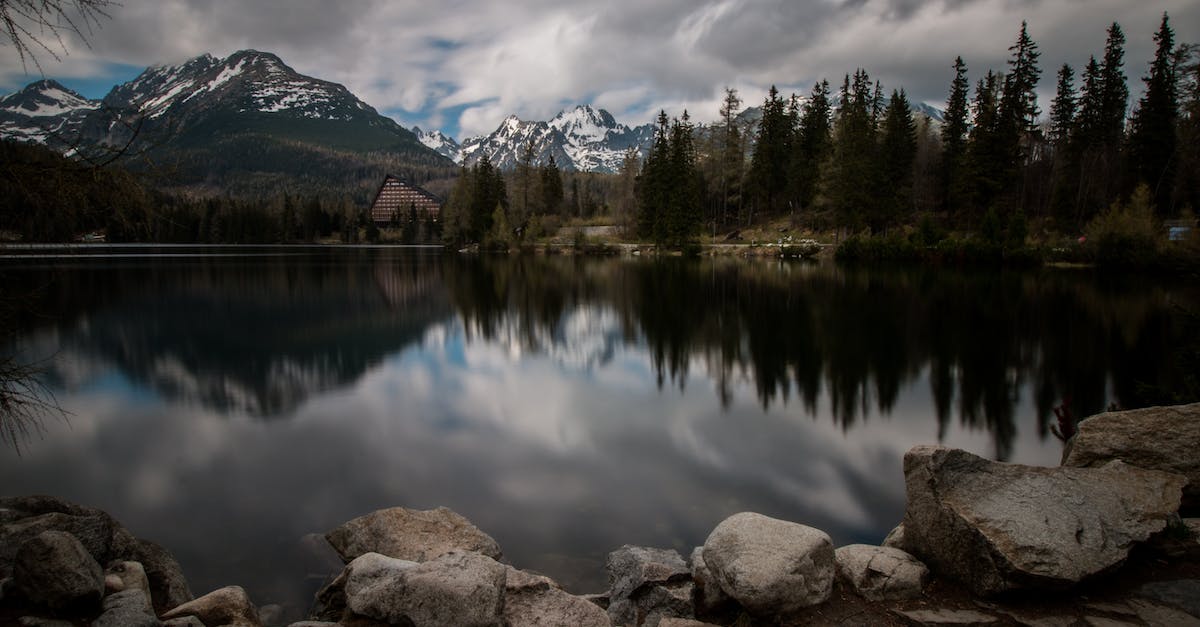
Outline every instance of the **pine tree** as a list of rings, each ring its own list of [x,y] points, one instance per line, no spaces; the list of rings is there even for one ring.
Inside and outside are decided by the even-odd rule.
[[[737,115],[742,102],[735,88],[726,88],[726,94],[720,109],[721,125],[718,135],[720,139],[718,147],[719,157],[718,177],[720,212],[720,223],[728,224],[731,207],[740,212],[741,190],[744,166],[744,154],[741,131],[738,126]]]
[[[563,186],[560,173],[553,155],[551,153],[546,164],[541,170],[540,179],[540,186],[541,200],[540,207],[545,214],[556,215],[560,210],[564,195]]]
[[[1151,189],[1156,207],[1162,214],[1169,214],[1173,186],[1171,165],[1176,145],[1176,126],[1178,115],[1177,77],[1175,65],[1174,34],[1168,22],[1168,16],[1164,12],[1159,30],[1154,36],[1156,52],[1148,75],[1143,78],[1146,90],[1133,115],[1129,147],[1132,183],[1144,183]]]
[[[1105,145],[1116,146],[1121,143],[1124,133],[1128,100],[1128,89],[1125,75],[1123,71],[1125,38],[1119,25],[1115,22],[1109,27],[1104,56],[1100,69],[1101,85],[1100,133],[1099,140]]]
[[[876,201],[877,184],[875,126],[873,118],[874,99],[870,77],[862,68],[855,71],[852,82],[850,75],[846,75],[839,97],[839,110],[835,124],[833,156],[826,184],[831,204],[837,212],[840,225],[859,229],[866,221],[870,210]]]
[[[974,215],[982,215],[983,210],[990,208],[1002,190],[1006,165],[1009,156],[1003,139],[999,107],[1000,87],[1000,76],[989,70],[984,79],[978,80],[973,101],[974,121],[968,140],[968,156],[970,172],[970,192]]]
[[[827,160],[832,149],[832,103],[830,99],[828,80],[823,80],[815,84],[809,98],[803,106],[796,135],[792,159],[792,170],[790,181],[793,191],[791,195],[802,209],[811,207],[814,203],[817,195],[821,166]]]
[[[967,77],[967,66],[960,55],[954,62],[955,75],[947,102],[941,134],[943,151],[942,158],[942,187],[947,207],[952,211],[959,210],[965,199],[965,170],[966,144],[969,125],[968,97],[969,83]]]
[[[1074,69],[1068,64],[1063,64],[1057,74],[1057,81],[1056,94],[1051,104],[1050,112],[1049,139],[1056,149],[1061,149],[1070,137],[1071,130],[1074,126],[1077,107],[1077,100],[1074,87]]]
[[[754,204],[760,210],[770,213],[777,210],[787,185],[787,173],[790,154],[792,137],[794,130],[789,118],[787,108],[777,89],[772,86],[764,102],[753,154],[750,165],[750,178],[753,190]]]
[[[668,187],[670,150],[669,139],[669,119],[664,110],[661,110],[656,121],[654,140],[650,150],[644,162],[639,184],[639,209],[637,223],[639,236],[653,240],[657,242],[665,239],[665,231],[662,225],[665,218],[664,213],[668,203],[669,191]]]
[[[904,90],[893,90],[883,123],[879,158],[880,168],[880,191],[871,227],[876,232],[888,228],[905,212],[912,209],[912,187],[913,165],[916,154],[916,125],[912,118],[911,109]]]

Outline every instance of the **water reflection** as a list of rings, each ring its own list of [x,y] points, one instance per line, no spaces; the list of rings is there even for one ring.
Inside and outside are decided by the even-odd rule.
[[[46,492],[108,509],[139,534],[161,541],[178,555],[196,591],[241,582],[260,603],[284,601],[298,614],[328,568],[298,540],[378,507],[453,507],[495,536],[515,565],[547,572],[578,592],[603,588],[603,556],[624,542],[691,549],[727,514],[750,509],[828,529],[837,543],[878,542],[903,512],[901,455],[911,445],[936,440],[995,457],[1030,463],[1056,463],[1060,446],[1045,430],[1054,405],[1069,397],[1080,416],[1114,402],[1136,407],[1184,376],[1165,355],[1191,340],[1175,305],[1196,306],[1196,287],[1093,279],[1089,274],[965,274],[943,271],[850,272],[827,266],[730,261],[479,258],[385,250],[278,249],[251,256],[5,262],[4,287],[39,293],[17,319],[17,348],[32,357],[53,355],[52,384],[72,419],[69,428],[52,428],[21,457],[0,450],[6,494]]]

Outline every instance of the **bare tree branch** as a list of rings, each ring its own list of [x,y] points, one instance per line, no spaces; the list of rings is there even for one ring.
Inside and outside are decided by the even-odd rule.
[[[0,27],[17,52],[26,73],[30,62],[42,73],[41,65],[37,58],[38,54],[48,54],[56,60],[61,59],[56,50],[67,51],[63,36],[75,33],[87,46],[88,40],[103,19],[110,18],[108,10],[121,5],[115,0],[0,0]]]

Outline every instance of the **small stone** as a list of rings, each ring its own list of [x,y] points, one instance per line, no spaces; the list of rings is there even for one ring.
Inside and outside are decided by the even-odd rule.
[[[910,599],[920,597],[930,572],[919,560],[899,549],[858,544],[838,548],[835,552],[836,565],[838,576],[849,584],[859,595],[870,601]]]
[[[102,568],[74,535],[60,531],[45,531],[24,543],[17,552],[13,567],[13,578],[20,593],[32,602],[57,610],[94,608],[100,603],[104,590],[104,576]]]
[[[258,608],[258,614],[260,622],[265,626],[271,627],[283,624],[284,610],[283,606],[276,604],[267,604]]]
[[[747,610],[759,616],[786,616],[810,606],[825,602],[831,596],[834,577],[834,552],[829,535],[818,529],[749,512],[729,516],[710,533],[703,547],[704,562],[721,588]]]
[[[163,620],[188,616],[195,616],[206,625],[227,625],[231,627],[262,627],[257,610],[243,588],[239,586],[229,586],[214,591],[172,609],[162,615]]]
[[[494,539],[474,526],[470,521],[450,509],[442,507],[431,510],[411,510],[400,506],[373,512],[347,522],[326,534],[326,538],[344,561],[349,562],[366,553],[372,552],[400,559],[419,562],[429,561],[451,551],[470,551],[498,560],[501,556],[500,548]]]
[[[888,533],[882,542],[881,546],[899,549],[906,551],[905,542],[905,533],[904,524],[900,523]]]
[[[908,624],[923,627],[951,626],[960,627],[982,627],[996,624],[1001,621],[997,617],[971,610],[952,609],[911,610],[907,611],[894,609],[890,611]]]
[[[118,561],[110,564],[105,571],[105,586],[107,594],[132,589],[143,591],[147,599],[152,598],[149,582],[144,569],[140,563],[132,561]]]

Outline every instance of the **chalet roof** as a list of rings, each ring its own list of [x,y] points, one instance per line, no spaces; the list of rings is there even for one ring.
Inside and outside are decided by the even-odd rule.
[[[440,205],[446,202],[442,198],[402,177],[390,174],[387,174],[376,193],[376,198],[378,198],[380,192],[387,186],[388,182],[393,180],[405,186],[414,190]]]

